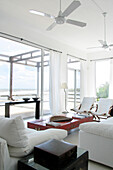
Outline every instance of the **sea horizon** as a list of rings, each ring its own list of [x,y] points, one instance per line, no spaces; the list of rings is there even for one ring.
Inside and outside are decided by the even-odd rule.
[[[22,88],[24,89],[13,89],[13,93],[12,91],[13,95],[13,97],[16,101],[16,99],[20,99],[24,97],[36,96],[37,94],[37,90],[35,89],[26,89]],[[9,89],[3,88],[5,89],[0,89],[0,100],[8,100],[9,93],[10,93]]]

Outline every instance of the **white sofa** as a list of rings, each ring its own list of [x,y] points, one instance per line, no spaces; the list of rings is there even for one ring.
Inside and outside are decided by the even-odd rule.
[[[79,126],[80,131],[79,134],[79,147],[83,148],[89,151],[89,159],[94,161],[108,166],[113,168],[113,117],[111,117],[107,119],[102,121],[103,122],[92,122],[84,123]]]
[[[18,160],[32,152],[35,145],[37,145],[51,139],[56,139],[60,140],[64,139],[67,135],[67,131],[66,130],[58,129],[51,129],[39,131],[33,130],[34,129],[25,128],[24,122],[21,116],[19,116],[15,118],[0,118],[0,170],[17,170],[17,164]]]

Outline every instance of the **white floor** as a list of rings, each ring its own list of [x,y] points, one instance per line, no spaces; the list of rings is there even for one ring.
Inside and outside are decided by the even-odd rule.
[[[78,145],[78,141],[79,129],[78,129],[71,131],[69,134],[64,140],[67,142]],[[88,164],[88,170],[112,170],[113,168],[108,167],[101,164],[95,163],[97,162],[89,161]]]

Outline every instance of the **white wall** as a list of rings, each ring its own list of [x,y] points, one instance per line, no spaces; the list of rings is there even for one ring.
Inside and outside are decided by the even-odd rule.
[[[89,53],[87,55],[88,60],[93,60],[100,59],[104,59],[108,58],[113,57],[113,49],[110,50],[110,51],[102,49],[104,50],[100,51]]]

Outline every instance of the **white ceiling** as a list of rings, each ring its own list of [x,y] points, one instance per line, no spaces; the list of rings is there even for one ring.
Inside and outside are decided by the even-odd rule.
[[[0,0],[0,20],[3,19],[7,21],[8,20],[16,20],[18,23],[23,24],[32,28],[35,30],[38,30],[45,35],[59,41],[64,42],[67,44],[75,47],[82,50],[86,50],[88,47],[99,46],[101,45],[98,41],[104,38],[103,25],[103,19],[102,10],[108,13],[106,18],[107,24],[107,40],[108,44],[109,44],[113,43],[113,0],[80,0],[81,4],[81,6],[75,10],[72,14],[70,14],[68,18],[71,19],[80,21],[88,23],[87,24],[87,26],[83,28],[68,24],[58,25],[52,30],[50,31],[46,31],[46,27],[47,28],[55,21],[49,18],[36,15],[29,13],[29,10],[32,9],[39,11],[40,11],[57,16],[59,11],[59,0]],[[62,0],[62,11],[63,11],[70,5],[73,0]],[[94,3],[96,1],[97,5]]]

